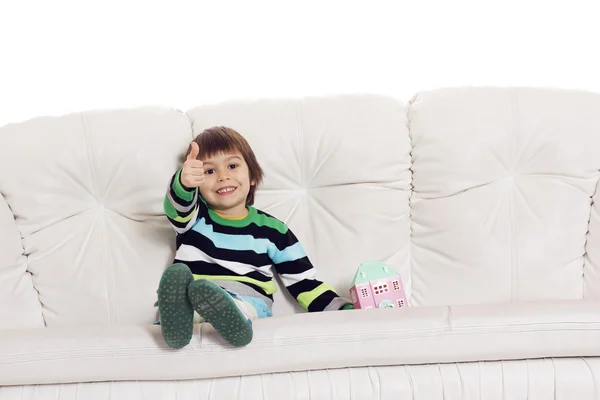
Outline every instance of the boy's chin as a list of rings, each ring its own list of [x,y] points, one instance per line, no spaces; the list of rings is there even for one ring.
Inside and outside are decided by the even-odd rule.
[[[232,202],[232,204],[224,203],[216,203],[212,204],[208,201],[208,207],[217,212],[224,213],[230,211],[239,207],[241,207],[241,202]]]

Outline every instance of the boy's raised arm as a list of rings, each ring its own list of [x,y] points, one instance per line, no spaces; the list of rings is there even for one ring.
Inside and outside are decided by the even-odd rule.
[[[190,154],[188,155],[182,168],[175,173],[171,179],[163,204],[164,210],[169,220],[178,234],[186,233],[195,223],[198,215],[198,209],[200,202],[198,200],[198,188],[204,181],[204,171],[202,161],[198,160],[199,148],[197,143],[192,142]]]

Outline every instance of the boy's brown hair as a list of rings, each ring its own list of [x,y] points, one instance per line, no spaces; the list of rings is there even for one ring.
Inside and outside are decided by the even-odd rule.
[[[216,126],[205,130],[198,135],[194,140],[199,146],[198,160],[210,158],[219,153],[230,153],[239,152],[248,165],[250,182],[254,181],[256,185],[251,185],[246,201],[246,205],[251,207],[254,203],[256,187],[262,182],[264,176],[263,171],[252,149],[246,139],[235,130],[224,126]],[[191,147],[189,147],[186,156],[191,152]]]

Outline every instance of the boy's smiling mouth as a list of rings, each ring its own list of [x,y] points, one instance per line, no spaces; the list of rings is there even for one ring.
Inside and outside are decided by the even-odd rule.
[[[225,186],[227,187],[220,188],[220,189],[216,191],[216,193],[222,196],[230,195],[231,194],[235,192],[236,189],[237,191],[237,187],[233,186]]]

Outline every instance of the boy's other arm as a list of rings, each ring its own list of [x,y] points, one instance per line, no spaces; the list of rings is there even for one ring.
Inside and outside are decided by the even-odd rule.
[[[273,264],[282,281],[286,288],[304,309],[310,312],[337,310],[345,308],[352,303],[347,299],[340,297],[330,285],[316,279],[316,270],[308,258],[301,245],[293,233],[289,229],[285,235],[285,246],[280,246],[284,250],[277,250],[272,258]]]

